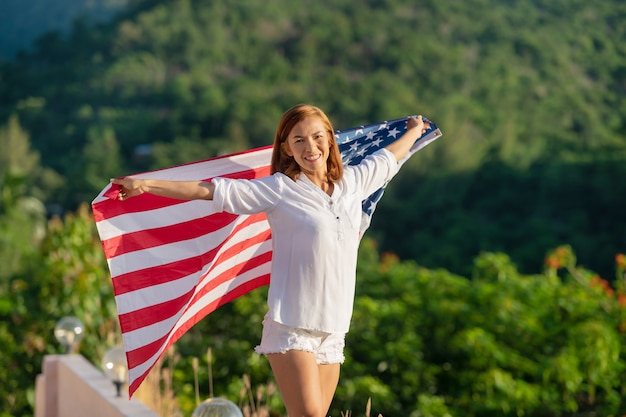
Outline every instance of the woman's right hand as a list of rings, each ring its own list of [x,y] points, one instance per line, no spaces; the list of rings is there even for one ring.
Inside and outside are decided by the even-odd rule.
[[[119,186],[120,187],[120,191],[117,198],[122,201],[127,199],[141,194],[147,191],[143,187],[145,180],[133,178],[134,177],[125,177],[123,178],[111,179],[110,182]]]

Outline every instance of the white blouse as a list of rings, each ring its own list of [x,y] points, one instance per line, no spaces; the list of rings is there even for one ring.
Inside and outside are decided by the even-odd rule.
[[[334,187],[333,193],[330,197],[302,173],[296,182],[281,173],[254,180],[212,179],[215,186],[213,201],[216,210],[239,214],[265,212],[272,231],[272,243],[273,247],[271,275],[268,297],[269,317],[277,322],[293,327],[328,332],[347,333],[352,315],[355,288],[357,256],[360,239],[361,202],[392,178],[399,168],[393,154],[383,148],[362,160],[360,164],[353,166],[345,166],[343,178]]]

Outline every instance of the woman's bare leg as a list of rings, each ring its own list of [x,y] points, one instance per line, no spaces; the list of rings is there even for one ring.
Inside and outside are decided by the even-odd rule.
[[[322,399],[324,407],[324,414],[326,417],[332,401],[338,384],[340,373],[340,366],[339,362],[334,364],[330,364],[318,365],[321,385],[320,386],[322,393]]]
[[[271,354],[267,355],[275,377],[289,417],[325,417],[330,405],[336,389],[339,377],[340,364],[317,365],[314,354],[310,352],[292,350],[285,353]]]

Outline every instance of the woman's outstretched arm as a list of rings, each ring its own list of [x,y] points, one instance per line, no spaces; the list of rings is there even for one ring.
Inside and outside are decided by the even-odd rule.
[[[118,200],[124,200],[144,193],[148,193],[160,196],[183,200],[197,200],[199,199],[212,200],[215,187],[213,183],[202,181],[174,181],[150,179],[141,179],[130,177],[116,179],[110,179],[111,183],[120,186],[120,192],[118,195]]]
[[[387,146],[386,149],[393,153],[397,161],[399,161],[406,156],[409,151],[417,139],[421,137],[425,133],[428,128],[428,122],[424,122],[421,115],[407,120],[407,130],[400,138]]]

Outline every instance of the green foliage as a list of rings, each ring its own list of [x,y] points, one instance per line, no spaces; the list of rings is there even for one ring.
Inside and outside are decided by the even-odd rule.
[[[623,255],[616,257],[617,271],[615,286],[577,264],[576,256],[568,245],[547,253],[543,272],[533,275],[521,275],[506,254],[485,252],[475,259],[471,280],[442,270],[426,269],[389,253],[378,254],[374,240],[364,239],[359,258],[358,282],[353,323],[347,338],[346,362],[330,415],[339,415],[342,410],[360,410],[371,398],[373,411],[388,416],[515,416],[574,415],[592,412],[601,415],[620,415],[626,412],[623,388],[625,363],[626,301],[626,262]],[[77,315],[88,327],[79,351],[96,365],[107,348],[119,342],[112,289],[90,212],[84,207],[74,214],[50,221],[38,255],[33,257],[28,269],[0,287],[0,340],[3,344],[0,366],[0,377],[7,382],[2,408],[12,415],[31,415],[32,388],[44,355],[60,351],[52,336],[52,327],[64,315]],[[193,358],[199,358],[198,372],[202,399],[209,395],[207,349],[211,347],[214,393],[246,405],[247,395],[273,383],[268,361],[251,351],[260,338],[261,323],[265,309],[266,288],[261,288],[224,306],[201,321],[176,343],[179,358],[172,376],[174,392],[183,413],[190,413],[195,406]],[[267,405],[275,414],[283,412],[278,395],[268,397]]]
[[[0,266],[0,281],[7,279],[19,271],[23,266],[24,258],[33,253],[44,232],[46,209],[41,201],[52,191],[46,187],[54,188],[59,185],[60,180],[55,173],[40,166],[38,153],[30,149],[30,142],[28,134],[22,128],[16,116],[12,116],[5,127],[0,127],[0,181]]]
[[[29,255],[23,270],[13,275],[10,280],[0,282],[0,341],[3,347],[0,357],[0,380],[4,381],[1,390],[0,407],[7,415],[24,416],[32,415],[33,389],[36,375],[40,373],[44,354],[62,353],[63,349],[54,338],[53,331],[56,322],[63,317],[70,315],[78,317],[86,327],[85,336],[80,347],[80,353],[97,366],[108,348],[120,342],[112,287],[100,243],[92,216],[86,205],[75,213],[62,219],[54,218],[48,222],[46,232],[37,252]]]
[[[426,267],[441,267],[465,275],[470,275],[470,260],[484,250],[508,253],[522,271],[529,272],[541,267],[541,260],[546,250],[567,243],[574,247],[582,264],[606,277],[612,277],[611,259],[626,247],[623,223],[620,219],[626,203],[626,184],[615,179],[626,176],[626,164],[623,156],[618,154],[576,162],[546,161],[535,163],[527,171],[502,162],[492,161],[471,172],[451,175],[416,175],[409,170],[391,183],[373,219],[372,229],[383,250],[392,250],[405,259],[413,259]]]
[[[111,286],[93,224],[85,208],[45,226],[44,212],[75,212],[113,177],[270,144],[281,112],[297,102],[311,102],[327,109],[337,129],[422,112],[440,125],[445,137],[413,157],[390,186],[378,208],[370,233],[379,243],[363,240],[354,324],[348,339],[347,360],[332,412],[363,410],[368,398],[383,416],[495,416],[620,415],[626,413],[622,398],[626,320],[623,257],[614,278],[611,259],[626,248],[623,217],[626,146],[626,3],[620,0],[562,1],[426,0],[417,5],[409,0],[372,0],[320,2],[263,1],[129,0],[127,9],[109,24],[94,26],[80,18],[66,35],[51,32],[38,39],[33,49],[0,66],[0,264],[0,345],[1,408],[6,415],[30,415],[33,382],[44,354],[60,350],[51,338],[53,323],[66,313],[80,317],[89,327],[80,352],[95,362],[117,335]],[[176,343],[181,356],[173,377],[181,408],[189,415],[194,404],[192,358],[200,358],[200,381],[207,381],[206,348],[213,348],[215,393],[242,402],[243,374],[255,385],[267,385],[272,378],[266,361],[251,351],[259,340],[265,295],[262,288],[217,310]],[[268,401],[276,414],[282,412],[276,395]],[[64,0],[54,7],[77,10]],[[57,24],[61,20],[48,10],[46,15]],[[34,18],[31,25],[47,27]]]
[[[387,392],[384,398],[372,401],[372,409],[385,415],[421,415],[510,416],[576,415],[592,411],[600,415],[621,415],[626,409],[623,399],[624,343],[625,295],[590,271],[576,265],[576,260],[569,247],[559,247],[548,255],[547,260],[560,259],[541,274],[521,275],[506,255],[486,252],[476,258],[472,280],[441,271],[424,269],[410,262],[400,262],[392,255],[384,255],[377,268],[372,268],[372,246],[365,241],[360,259],[367,258],[366,267],[359,270],[359,289],[352,328],[348,336],[349,360],[343,374],[339,397],[351,404],[364,404],[368,397],[376,398],[376,392]],[[373,379],[372,390],[359,393],[348,390],[364,374]],[[618,287],[623,288],[623,269]]]

